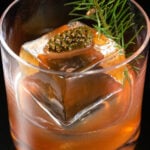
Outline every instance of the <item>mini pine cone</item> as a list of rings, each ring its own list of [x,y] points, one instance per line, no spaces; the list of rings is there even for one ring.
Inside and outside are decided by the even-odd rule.
[[[85,48],[91,45],[92,43],[93,38],[93,34],[92,30],[87,26],[85,25],[83,26],[75,27],[75,28],[68,30],[65,31],[61,33],[59,33],[49,39],[49,41],[47,47],[49,51],[57,52],[59,53],[65,51],[70,51],[76,49]]]

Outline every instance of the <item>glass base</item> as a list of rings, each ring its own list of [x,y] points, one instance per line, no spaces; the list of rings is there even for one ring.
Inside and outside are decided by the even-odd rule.
[[[117,149],[115,150],[135,150],[135,149],[137,142],[140,132],[140,128],[138,128],[131,138],[128,140],[129,141],[124,144],[124,145]],[[15,137],[15,136],[11,131],[12,136],[14,140],[14,144],[16,148],[15,150],[31,150],[29,146],[22,142],[18,141],[17,140]],[[96,148],[95,150],[97,150]]]
[[[137,142],[140,132],[140,126],[133,135],[129,140],[129,141],[119,148],[116,150],[134,150],[136,146]]]

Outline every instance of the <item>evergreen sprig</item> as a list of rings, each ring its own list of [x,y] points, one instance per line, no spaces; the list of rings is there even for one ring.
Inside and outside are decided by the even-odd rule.
[[[125,42],[124,36],[126,32],[129,28],[132,28],[135,24],[133,20],[135,15],[134,14],[131,10],[130,0],[77,0],[68,3],[65,5],[71,5],[73,6],[73,10],[68,14],[73,16],[76,18],[73,20],[88,20],[86,19],[93,21],[93,26],[97,31],[100,34],[105,34],[107,37],[112,39],[116,41],[122,48],[126,49],[133,41],[136,37],[136,35],[134,35],[127,41],[129,42]]]

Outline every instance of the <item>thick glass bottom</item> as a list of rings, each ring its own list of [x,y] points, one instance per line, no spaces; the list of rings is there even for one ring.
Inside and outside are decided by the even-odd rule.
[[[139,137],[140,129],[139,127],[136,131],[128,141],[123,145],[119,148],[115,150],[134,150],[136,146],[138,137]],[[16,137],[13,131],[11,132],[14,142],[14,144],[16,148],[16,150],[35,150],[33,149],[28,145],[26,144],[22,141],[16,138]],[[72,149],[65,147],[67,148],[62,148],[62,150],[72,150]],[[47,150],[53,150],[55,149],[47,148],[49,149],[44,149]],[[100,150],[96,148],[94,149],[94,148],[92,150]],[[109,150],[113,150],[115,149],[111,149]],[[105,149],[106,148],[102,149],[105,150]],[[82,150],[82,148],[80,149]],[[79,148],[78,150],[80,150]],[[86,150],[88,150],[87,148]],[[88,149],[90,150],[92,149]]]

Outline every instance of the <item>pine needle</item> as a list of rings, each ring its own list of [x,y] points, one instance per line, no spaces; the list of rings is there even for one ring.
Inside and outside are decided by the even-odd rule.
[[[134,18],[135,14],[131,11],[131,7],[130,2],[129,0],[79,0],[71,2],[70,2],[65,5],[73,5],[73,10],[68,14],[75,17],[75,20],[90,20],[93,22],[92,27],[96,29],[99,34],[105,34],[107,37],[112,39],[116,41],[122,48],[126,48],[131,44],[133,44],[133,42],[135,39],[137,35],[138,34],[132,35],[134,36],[130,38],[128,42],[125,42],[124,36],[127,30],[134,28],[135,24],[134,22]],[[138,29],[140,30],[136,32],[138,33],[142,29]]]

